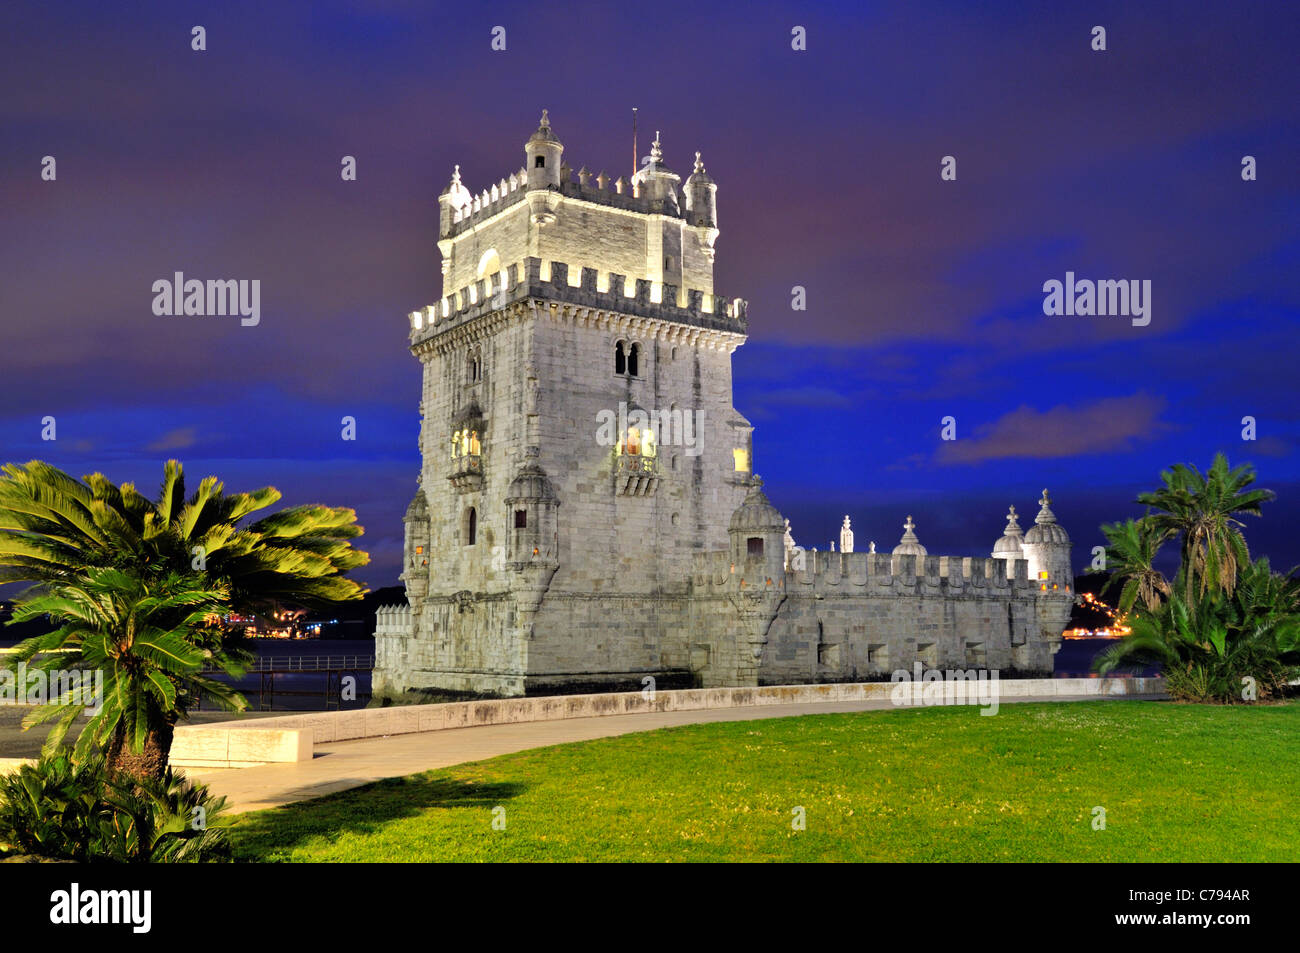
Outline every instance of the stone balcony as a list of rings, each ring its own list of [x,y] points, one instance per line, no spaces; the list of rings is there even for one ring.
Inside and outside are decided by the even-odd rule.
[[[452,472],[448,478],[454,488],[459,492],[480,491],[483,482],[482,459],[480,454],[467,454],[453,459]]]
[[[630,496],[649,496],[655,492],[659,479],[658,458],[628,453],[618,454],[615,469],[616,487],[619,495]]]

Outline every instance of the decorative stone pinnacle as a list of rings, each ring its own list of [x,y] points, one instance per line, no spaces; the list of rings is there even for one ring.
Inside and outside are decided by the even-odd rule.
[[[539,128],[548,129],[550,126],[548,115],[548,110],[543,108]]]
[[[662,158],[662,152],[660,138],[660,134],[658,130],[656,130],[656,136],[652,144],[651,155],[657,165]]]
[[[1016,511],[1014,506],[1011,506],[1008,515],[1008,522],[1003,535],[1021,535],[1021,529],[1018,524]]]
[[[848,515],[845,515],[844,519],[843,528],[851,528],[850,518]]]
[[[697,151],[695,153],[695,158],[694,171],[701,174],[705,172],[705,168],[701,160],[701,152]]]
[[[1039,524],[1050,523],[1055,523],[1056,519],[1049,506],[1050,500],[1047,489],[1044,489],[1042,498],[1040,500],[1041,508],[1034,521]]]

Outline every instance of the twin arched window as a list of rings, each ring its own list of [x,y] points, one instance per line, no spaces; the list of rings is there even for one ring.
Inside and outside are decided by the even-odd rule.
[[[481,452],[481,444],[478,430],[466,428],[455,431],[452,440],[452,458],[478,456]]]
[[[627,375],[633,377],[639,376],[639,361],[640,347],[638,343],[632,342],[628,343],[621,340],[615,343],[615,374],[620,375]]]

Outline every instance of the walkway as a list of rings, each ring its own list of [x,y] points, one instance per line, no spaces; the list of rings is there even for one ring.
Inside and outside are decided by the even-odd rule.
[[[209,784],[214,793],[225,796],[232,811],[239,812],[263,809],[334,793],[390,777],[398,777],[529,749],[679,725],[872,710],[897,709],[889,700],[857,702],[760,706],[756,707],[634,714],[461,728],[315,745],[314,760],[239,769],[185,768],[188,777]],[[1108,700],[1094,696],[1059,696],[1049,700],[1055,702]],[[1032,697],[1000,700],[1002,705],[1047,700]],[[1124,700],[1156,699],[1164,696],[1123,696]]]

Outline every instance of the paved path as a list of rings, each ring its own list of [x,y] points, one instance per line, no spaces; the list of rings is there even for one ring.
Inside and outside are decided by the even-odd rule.
[[[388,777],[398,777],[523,750],[686,724],[758,719],[897,708],[887,699],[856,702],[776,705],[691,711],[647,713],[470,727],[315,745],[314,760],[239,769],[185,768],[187,776],[210,785],[214,793],[225,796],[231,809],[238,812],[268,808],[353,788]],[[1099,696],[1063,696],[1051,698],[1001,699],[1000,704],[1042,701],[1097,701]],[[1121,696],[1125,700],[1163,698],[1162,696]]]

